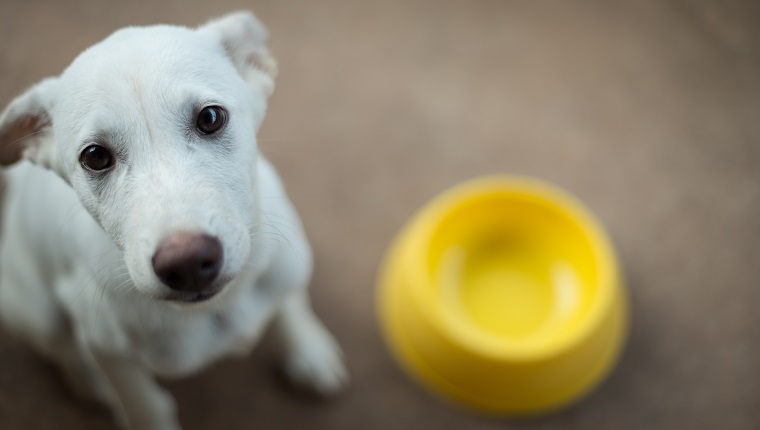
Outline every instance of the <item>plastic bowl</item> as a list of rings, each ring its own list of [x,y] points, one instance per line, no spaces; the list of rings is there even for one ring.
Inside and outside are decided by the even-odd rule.
[[[542,182],[525,178],[491,177],[470,181],[444,193],[419,212],[394,241],[380,270],[378,284],[378,313],[388,346],[405,369],[424,385],[453,402],[482,411],[504,415],[530,415],[554,410],[581,398],[600,382],[616,362],[624,340],[627,323],[626,301],[615,256],[606,234],[591,213],[569,195]]]

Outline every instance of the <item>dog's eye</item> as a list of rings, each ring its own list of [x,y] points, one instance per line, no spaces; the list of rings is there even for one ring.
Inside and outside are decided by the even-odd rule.
[[[208,106],[201,110],[196,121],[196,126],[199,131],[204,134],[213,134],[220,130],[224,124],[226,119],[226,113],[220,106]]]
[[[110,168],[114,163],[113,155],[104,147],[97,145],[90,145],[80,154],[80,163],[86,168],[93,171],[100,171]]]

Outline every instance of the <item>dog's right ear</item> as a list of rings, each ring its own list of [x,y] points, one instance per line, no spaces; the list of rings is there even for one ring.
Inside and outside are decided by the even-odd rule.
[[[259,84],[268,97],[274,91],[274,79],[277,73],[277,63],[270,53],[267,46],[268,33],[264,25],[257,19],[253,13],[245,11],[238,11],[211,21],[202,26],[198,30],[211,35],[219,40],[224,49],[226,54],[246,81]]]
[[[31,161],[49,168],[52,167],[54,152],[51,111],[53,96],[57,82],[57,78],[49,78],[40,82],[12,101],[0,115],[0,165],[7,165],[15,163],[23,157]]]

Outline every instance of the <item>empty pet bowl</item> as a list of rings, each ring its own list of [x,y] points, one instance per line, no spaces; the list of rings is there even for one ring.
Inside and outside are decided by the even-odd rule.
[[[568,404],[590,391],[611,370],[623,343],[627,318],[625,298],[614,253],[602,227],[578,201],[561,191],[544,183],[524,178],[495,177],[470,181],[441,195],[421,211],[401,232],[389,251],[380,272],[378,310],[386,341],[399,362],[410,374],[432,390],[457,403],[486,412],[510,415],[527,415],[553,410]]]

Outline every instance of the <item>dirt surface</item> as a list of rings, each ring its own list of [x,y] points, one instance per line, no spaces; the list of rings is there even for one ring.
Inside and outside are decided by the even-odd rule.
[[[317,310],[346,349],[353,380],[350,390],[325,403],[292,392],[275,372],[275,350],[266,344],[246,360],[226,361],[192,378],[167,384],[178,400],[184,429],[518,429],[522,430],[579,429],[760,429],[760,131],[760,6],[752,1],[610,1],[542,2],[477,1],[197,1],[131,2],[0,0],[0,101],[2,105],[38,79],[60,72],[79,52],[121,26],[165,22],[192,25],[234,9],[253,8],[269,26],[281,70],[270,112],[261,134],[261,148],[280,169],[313,242],[317,261],[312,296]],[[374,314],[374,277],[385,246],[404,221],[429,198],[460,180],[490,173],[526,174],[552,181],[576,194],[596,212],[611,232],[625,268],[634,318],[627,348],[618,368],[602,386],[581,404],[549,417],[523,422],[479,418],[444,404],[413,384],[393,363],[380,339]],[[73,399],[54,371],[23,346],[0,334],[0,429],[114,429],[107,414]]]

